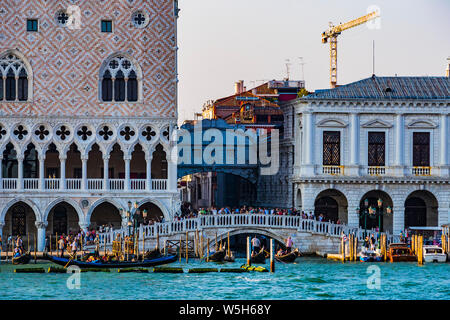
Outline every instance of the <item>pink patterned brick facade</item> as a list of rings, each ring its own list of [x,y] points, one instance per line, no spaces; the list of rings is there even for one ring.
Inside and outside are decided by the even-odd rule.
[[[15,50],[24,56],[31,67],[32,75],[32,96],[29,102],[0,102],[0,115],[5,116],[19,115],[26,116],[75,116],[175,118],[177,114],[177,67],[176,10],[174,1],[170,0],[31,0],[0,0],[0,55],[9,50]],[[142,71],[143,83],[142,99],[134,103],[123,102],[117,103],[111,102],[105,103],[100,101],[99,86],[100,69],[105,60],[112,55],[123,52],[136,62]],[[81,28],[77,30],[59,26],[56,21],[57,12],[70,6],[79,6],[81,15]],[[132,16],[138,9],[148,14],[148,25],[144,28],[137,28],[132,22]],[[27,18],[35,18],[39,20],[39,32],[27,32]],[[113,33],[102,33],[100,27],[102,19],[113,20]]]

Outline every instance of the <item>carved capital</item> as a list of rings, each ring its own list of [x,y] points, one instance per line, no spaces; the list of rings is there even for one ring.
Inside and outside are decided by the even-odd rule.
[[[36,228],[40,229],[44,229],[48,226],[48,222],[44,221],[35,221],[35,224]]]

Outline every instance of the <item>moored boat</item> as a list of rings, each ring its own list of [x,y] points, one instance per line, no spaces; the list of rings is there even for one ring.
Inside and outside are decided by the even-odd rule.
[[[275,255],[275,259],[278,261],[279,261],[287,263],[293,263],[298,256],[300,255],[298,249],[295,249],[295,250],[289,253],[282,255],[278,255],[280,254]]]
[[[251,258],[251,263],[262,264],[266,263],[265,262],[266,256],[266,252],[265,254],[264,248],[262,248],[259,253],[256,254],[252,253]]]
[[[12,260],[12,264],[16,265],[21,264],[28,264],[31,258],[31,256],[29,252],[27,252],[17,257],[13,257]]]
[[[379,253],[377,251],[371,250],[365,250],[360,252],[360,261],[363,262],[380,262],[383,260],[383,256]]]
[[[144,267],[148,267],[166,264],[174,262],[177,260],[177,256],[173,255],[165,256],[153,259],[146,259],[142,261],[118,261],[102,262],[100,261],[88,262],[53,256],[47,256],[48,260],[59,265],[68,266],[75,265],[83,269],[84,268],[123,268]]]
[[[220,262],[224,261],[224,259],[226,254],[225,250],[220,250],[211,254],[208,259],[209,262]]]
[[[437,262],[443,263],[447,261],[447,255],[446,255],[441,247],[434,245],[431,245],[427,246],[423,246],[423,255],[424,261],[428,263]]]
[[[390,244],[389,249],[387,253],[388,259],[389,257],[390,262],[412,262],[417,261],[417,257],[412,253],[412,251],[406,244],[402,243],[393,243],[395,244]]]

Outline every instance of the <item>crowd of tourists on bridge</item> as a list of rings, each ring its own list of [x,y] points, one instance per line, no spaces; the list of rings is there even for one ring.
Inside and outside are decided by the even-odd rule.
[[[284,209],[278,208],[256,207],[247,206],[237,207],[221,207],[219,210],[215,207],[205,208],[201,208],[197,209],[193,208],[191,204],[186,202],[182,205],[181,210],[181,215],[176,215],[174,220],[181,220],[184,218],[196,218],[203,215],[214,215],[237,214],[256,214],[275,215],[296,216],[300,216],[304,219],[308,219],[326,222],[328,221],[323,214],[316,214],[312,212],[308,213],[303,211],[300,211],[295,208]],[[339,219],[336,221],[332,221],[337,224],[341,224],[341,221]]]

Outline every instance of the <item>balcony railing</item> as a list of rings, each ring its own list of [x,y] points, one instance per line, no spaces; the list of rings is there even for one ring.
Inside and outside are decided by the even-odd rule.
[[[47,178],[49,179],[45,179],[45,189],[48,190],[56,190],[60,189],[60,179],[56,178]]]
[[[152,190],[166,190],[167,188],[167,179],[152,179]]]
[[[103,188],[103,179],[87,179],[87,181],[88,187],[87,185],[88,190],[102,190]]]
[[[367,169],[367,174],[370,175],[378,176],[381,175],[385,175],[386,171],[386,168],[383,166],[369,166]]]
[[[44,184],[44,190],[61,190],[61,182],[65,183],[63,189],[71,191],[76,190],[83,190],[83,180],[79,178],[67,178],[63,181],[59,178],[48,178],[43,180]],[[19,178],[0,178],[0,190],[17,190],[19,186]],[[40,182],[40,178],[24,178],[22,181],[22,190],[41,190]],[[129,179],[129,191],[134,191],[147,190],[147,179]],[[98,191],[99,190],[104,190],[104,179],[86,179],[86,190]],[[108,179],[108,189],[112,191],[117,190],[125,190],[126,179]],[[151,190],[167,190],[168,184],[166,179],[151,179]]]
[[[338,175],[343,175],[344,173],[344,166],[322,166],[322,172],[323,174]]]
[[[145,190],[146,188],[146,180],[144,179],[132,179],[131,178],[130,183],[131,190]]]
[[[112,190],[124,190],[125,183],[125,179],[109,179],[109,189]]]
[[[39,179],[35,178],[26,178],[23,180],[24,184],[23,185],[24,189],[30,190],[34,190],[39,189]]]
[[[413,167],[412,170],[412,174],[418,176],[430,176],[431,174],[431,167]]]
[[[79,190],[81,189],[82,179],[73,178],[70,178],[66,179],[66,188],[69,190]]]

